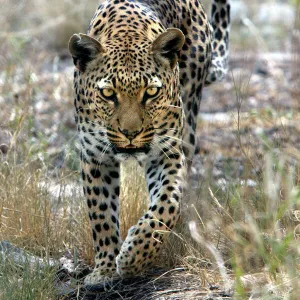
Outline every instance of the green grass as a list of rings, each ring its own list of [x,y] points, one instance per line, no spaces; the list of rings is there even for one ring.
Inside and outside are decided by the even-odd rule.
[[[21,266],[15,263],[11,260],[7,258],[0,256],[0,299],[22,300],[45,299],[56,299],[56,292],[53,287],[55,279],[55,269],[47,266],[41,269],[39,265],[32,266],[30,263],[26,263]]]

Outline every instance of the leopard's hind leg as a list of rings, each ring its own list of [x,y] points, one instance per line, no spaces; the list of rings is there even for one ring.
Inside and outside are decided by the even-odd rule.
[[[229,47],[230,16],[230,0],[214,0],[212,5],[211,16],[211,23],[213,31],[212,48],[212,60],[209,72],[206,78],[205,84],[208,85],[216,81],[219,81],[223,79],[227,72],[228,67]]]

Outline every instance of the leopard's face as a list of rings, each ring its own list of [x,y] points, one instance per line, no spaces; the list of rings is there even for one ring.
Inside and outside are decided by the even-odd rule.
[[[92,99],[95,109],[94,122],[100,124],[106,128],[108,139],[115,148],[120,152],[130,149],[142,150],[146,151],[149,150],[155,133],[168,126],[167,115],[171,108],[178,105],[178,87],[177,70],[165,70],[160,73],[155,72],[155,62],[150,59],[145,59],[142,65],[147,67],[138,69],[132,66],[120,63],[120,65],[113,71],[104,72],[112,62],[104,63],[99,67],[101,70],[94,85]]]
[[[131,154],[142,153],[146,154],[154,148],[161,149],[160,142],[163,137],[163,133],[172,128],[173,134],[180,131],[182,115],[181,102],[179,91],[179,71],[176,63],[171,64],[167,58],[158,56],[153,49],[153,43],[147,41],[131,47],[121,48],[108,43],[103,45],[103,50],[97,58],[87,63],[79,74],[81,80],[86,99],[85,103],[89,112],[89,120],[93,122],[96,129],[100,128],[101,133],[105,128],[105,135],[115,153],[122,157]]]

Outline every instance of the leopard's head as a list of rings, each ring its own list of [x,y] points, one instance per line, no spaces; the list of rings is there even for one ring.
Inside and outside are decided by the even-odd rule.
[[[182,129],[182,105],[179,93],[179,71],[177,62],[179,53],[184,43],[184,35],[179,29],[167,29],[151,41],[148,37],[130,38],[116,38],[100,41],[88,35],[82,34],[76,34],[71,37],[69,44],[69,48],[76,67],[77,85],[77,100],[81,99],[81,103],[77,105],[77,112],[94,124],[95,129],[104,130],[107,138],[117,153],[126,153],[139,151],[147,153],[153,148],[164,147],[159,145],[167,131],[176,136]]]

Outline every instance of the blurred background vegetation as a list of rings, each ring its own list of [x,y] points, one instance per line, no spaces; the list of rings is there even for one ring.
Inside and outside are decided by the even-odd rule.
[[[201,286],[212,284],[222,285],[232,281],[232,286],[238,296],[258,295],[259,299],[283,299],[296,299],[299,294],[300,180],[300,76],[300,0],[280,1],[270,0],[252,1],[232,0],[232,24],[230,46],[230,68],[226,80],[204,90],[198,123],[200,152],[194,158],[189,191],[182,207],[183,217],[161,255],[159,265],[171,268],[181,266],[198,278]],[[68,40],[73,33],[85,32],[99,1],[59,0],[0,0],[0,242],[6,240],[42,258],[70,257],[76,262],[92,264],[93,252],[88,221],[79,179],[79,154],[76,129],[73,118],[73,90],[72,85],[73,65],[67,49]],[[56,277],[52,269],[44,276],[40,271],[17,266],[0,255],[0,299],[49,299],[56,296],[52,287]],[[136,166],[130,164],[123,167],[122,208],[122,236],[126,235],[127,229],[134,224],[147,205],[147,195],[144,187],[142,171],[136,174]],[[204,4],[208,11],[212,1],[206,0]]]

